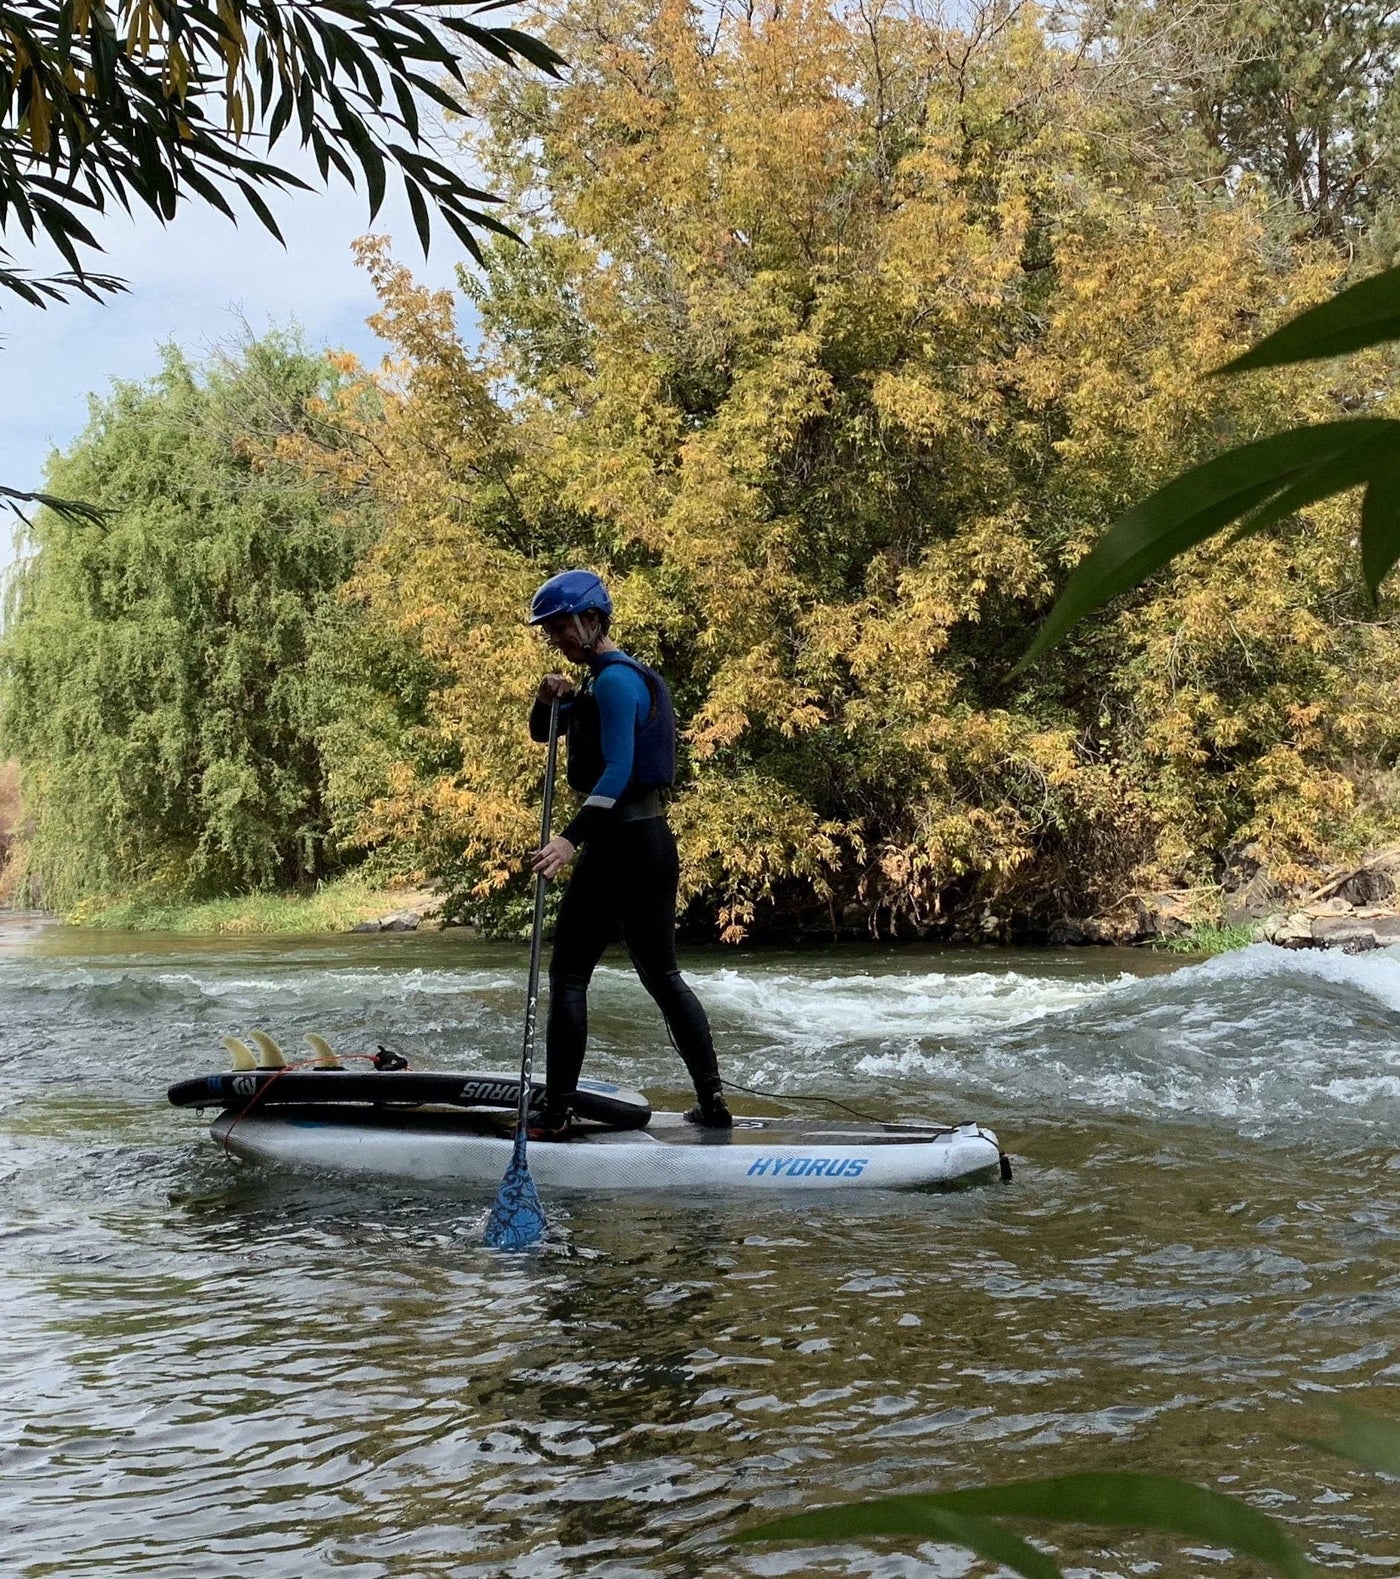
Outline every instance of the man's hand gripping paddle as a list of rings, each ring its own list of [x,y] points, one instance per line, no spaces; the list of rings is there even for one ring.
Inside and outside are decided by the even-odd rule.
[[[484,1237],[486,1245],[503,1249],[523,1249],[539,1241],[545,1228],[544,1213],[527,1164],[527,1129],[543,928],[548,879],[541,873],[536,877],[533,921],[516,1132],[513,1154],[487,1220]],[[556,766],[560,702],[556,695],[551,704],[540,840],[541,848],[549,842]]]

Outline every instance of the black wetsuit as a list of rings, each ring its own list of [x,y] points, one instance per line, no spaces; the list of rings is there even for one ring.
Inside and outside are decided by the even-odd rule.
[[[577,1085],[587,1042],[587,992],[593,971],[610,942],[622,938],[641,981],[659,1007],[702,1103],[720,1094],[721,1082],[707,1016],[679,971],[675,951],[675,917],[679,870],[677,847],[662,806],[660,788],[674,773],[674,721],[661,678],[621,654],[607,654],[592,664],[593,676],[565,715],[571,783],[593,793],[562,835],[580,847],[560,908],[549,973],[550,997],[547,1025],[547,1111],[564,1111]],[[547,740],[549,705],[537,703],[530,720],[532,738]],[[637,674],[643,675],[650,698],[635,687]],[[596,682],[609,668],[615,671],[602,686]]]

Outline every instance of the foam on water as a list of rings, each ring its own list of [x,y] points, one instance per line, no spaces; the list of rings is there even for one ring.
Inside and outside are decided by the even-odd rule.
[[[1322,982],[1344,986],[1371,998],[1388,1009],[1400,1013],[1400,947],[1391,947],[1359,955],[1348,955],[1336,950],[1289,950],[1261,944],[1230,952],[1176,974],[1172,980],[1245,980],[1262,983],[1277,982],[1306,989],[1309,984]]]
[[[233,975],[206,972],[87,967],[6,972],[5,996],[65,997],[76,1005],[97,1001],[106,1006],[112,998],[124,995],[134,1002],[187,1004],[198,999],[267,1005],[291,997],[359,997],[458,996],[464,994],[485,994],[518,989],[518,979],[498,969],[397,969],[386,966],[370,969],[310,969],[299,967]]]
[[[1161,975],[1092,974],[1093,955],[1082,956],[1079,974],[926,966],[835,974],[764,970],[761,963],[689,973],[714,1022],[725,1069],[733,1082],[793,1094],[883,1091],[906,1106],[958,1104],[988,1098],[1021,1117],[1081,1110],[1224,1125],[1250,1137],[1338,1134],[1346,1145],[1387,1137],[1400,1122],[1400,949],[1358,956],[1257,946]],[[623,1013],[636,991],[624,970],[601,972],[599,999]]]
[[[990,1028],[1012,1026],[1073,1008],[1102,996],[1114,984],[1097,981],[1055,979],[1008,971],[884,973],[876,975],[846,974],[812,978],[791,974],[754,974],[735,969],[691,973],[691,979],[713,1016],[731,1017],[775,1038],[820,1045],[835,1039],[923,1035],[935,1026],[946,1033],[968,1035]]]
[[[734,963],[688,962],[687,974],[712,1018],[725,1075],[735,1084],[794,1094],[877,1097],[912,1111],[987,1110],[1021,1119],[1085,1110],[1224,1125],[1244,1134],[1290,1136],[1326,1128],[1377,1138],[1400,1124],[1400,949],[1352,957],[1333,952],[1290,952],[1263,945],[1145,977],[1117,969],[1122,956],[1018,954],[996,969],[996,956],[920,955],[734,956]],[[180,958],[156,963],[12,960],[4,973],[12,1049],[67,1079],[91,1043],[93,1075],[136,1093],[157,1050],[167,1079],[222,1061],[217,1036],[261,1025],[292,1049],[307,1030],[323,1031],[344,1049],[386,1040],[428,1067],[510,1066],[517,1057],[524,960],[514,951],[466,949],[416,963],[387,959]],[[682,1087],[685,1079],[653,1007],[625,964],[600,968],[593,993],[590,1075],[656,1088]]]
[[[1038,1101],[1048,1111],[1087,1107],[1140,1117],[1171,1117],[1227,1124],[1244,1134],[1295,1139],[1304,1132],[1339,1131],[1347,1141],[1389,1136],[1400,1121],[1400,958],[1291,952],[1262,945],[1148,980],[1110,983],[1090,1001],[978,1039],[930,1026],[923,1037],[860,1052],[853,1067],[867,1077],[930,1078],[961,1091],[981,1091],[1011,1101],[1019,1111]]]

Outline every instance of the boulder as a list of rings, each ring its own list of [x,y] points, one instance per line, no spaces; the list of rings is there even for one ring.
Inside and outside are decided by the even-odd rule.
[[[1355,906],[1366,906],[1390,900],[1397,891],[1394,877],[1383,865],[1360,869],[1344,883],[1338,891],[1338,896]]]
[[[1301,912],[1313,918],[1343,917],[1351,915],[1354,909],[1353,904],[1338,895],[1327,899],[1306,904]]]
[[[418,930],[423,921],[422,915],[415,911],[401,911],[387,914],[376,919],[365,920],[354,924],[349,930],[354,933],[402,932]]]
[[[1316,903],[1289,915],[1275,914],[1267,919],[1263,928],[1265,938],[1279,946],[1290,948],[1338,948],[1348,953],[1360,953],[1400,944],[1400,913],[1370,907],[1361,914],[1343,901]]]
[[[1263,919],[1276,911],[1284,899],[1284,891],[1273,878],[1264,861],[1258,844],[1252,842],[1226,853],[1220,877],[1222,917],[1227,926],[1238,926]]]
[[[1195,923],[1193,891],[1169,891],[1136,897],[1138,934],[1145,937],[1171,937],[1183,935],[1191,931]]]
[[[1302,914],[1286,915],[1276,913],[1268,917],[1263,924],[1263,933],[1266,940],[1282,947],[1296,949],[1317,946],[1312,927],[1312,918]]]
[[[1313,942],[1322,947],[1342,947],[1351,952],[1362,952],[1379,947],[1374,928],[1374,923],[1359,920],[1352,916],[1336,915],[1324,915],[1313,919],[1311,923],[1311,934]]]

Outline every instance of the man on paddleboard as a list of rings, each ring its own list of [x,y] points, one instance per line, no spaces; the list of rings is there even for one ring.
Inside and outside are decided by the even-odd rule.
[[[562,1139],[568,1134],[570,1108],[584,1059],[587,1035],[587,993],[591,975],[608,944],[620,933],[641,981],[658,1005],[695,1086],[697,1101],[684,1118],[704,1128],[728,1129],[733,1123],[725,1099],[706,1013],[678,970],[675,947],[679,855],[662,803],[662,791],[675,782],[676,728],[671,696],[661,675],[620,650],[608,635],[613,605],[602,581],[591,572],[570,569],[546,581],[532,598],[530,622],[567,661],[588,666],[580,688],[560,673],[545,676],[530,716],[531,739],[547,742],[551,702],[559,698],[568,759],[568,782],[587,797],[572,821],[532,857],[532,871],[553,880],[578,856],[561,903],[550,966],[545,1103],[530,1138]]]

